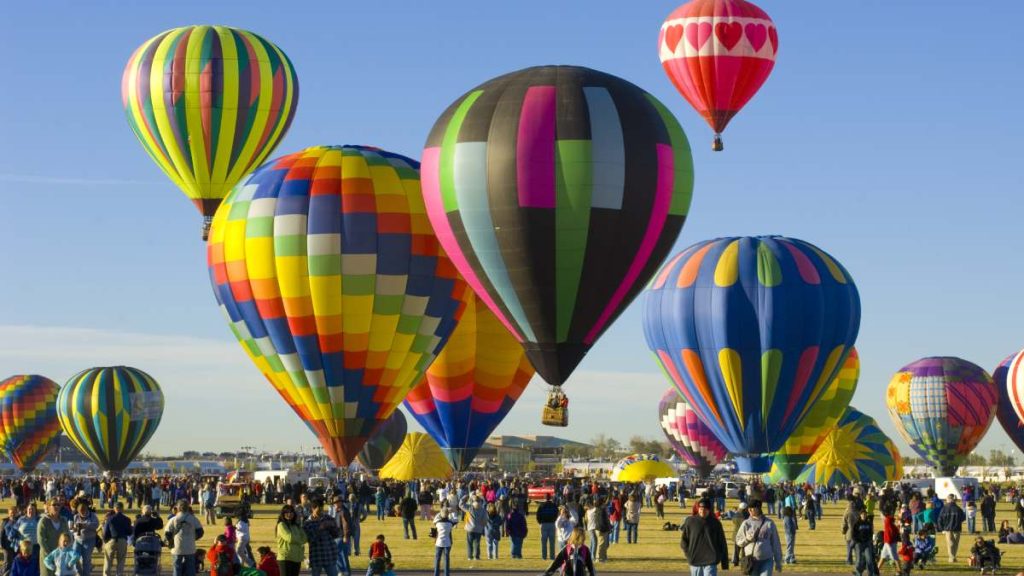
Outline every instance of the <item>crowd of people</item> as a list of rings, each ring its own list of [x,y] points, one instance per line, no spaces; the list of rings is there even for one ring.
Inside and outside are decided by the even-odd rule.
[[[593,574],[596,566],[608,561],[611,544],[637,544],[642,507],[652,507],[659,521],[665,519],[665,505],[673,500],[688,511],[680,527],[665,521],[664,530],[681,530],[680,546],[695,575],[716,574],[718,568],[740,567],[744,573],[766,576],[798,561],[797,534],[802,524],[815,531],[825,502],[846,502],[842,523],[847,563],[855,574],[877,575],[888,563],[903,575],[940,561],[940,550],[951,564],[961,563],[961,534],[975,535],[968,560],[976,565],[999,564],[999,544],[1024,543],[1024,497],[1014,489],[1003,491],[997,486],[973,489],[940,500],[932,490],[918,491],[907,485],[882,489],[875,487],[816,487],[790,484],[766,485],[756,481],[737,490],[738,505],[728,510],[724,483],[688,491],[679,486],[569,479],[549,482],[542,502],[531,501],[527,479],[385,482],[373,485],[360,479],[341,479],[327,490],[315,491],[298,482],[245,482],[242,501],[281,505],[274,531],[276,547],[262,546],[253,551],[250,542],[249,507],[241,506],[221,522],[216,517],[217,490],[213,482],[195,475],[156,479],[102,480],[63,478],[1,481],[0,495],[14,501],[0,527],[0,544],[5,552],[6,576],[93,576],[95,555],[102,555],[103,576],[123,576],[130,544],[155,536],[170,553],[174,576],[195,576],[206,568],[214,576],[288,576],[297,576],[304,564],[313,576],[351,576],[353,556],[361,556],[361,533],[374,509],[378,523],[392,516],[401,521],[405,539],[419,539],[425,527],[434,545],[434,575],[448,575],[457,533],[464,532],[466,559],[477,561],[503,558],[522,559],[524,542],[532,533],[540,539],[541,559],[549,562],[546,573]],[[366,576],[393,574],[394,560],[383,534],[376,535],[365,552]],[[1015,502],[1016,525],[1005,519],[996,530],[995,502],[1002,497]],[[209,527],[218,532],[208,550],[198,546]],[[140,508],[134,519],[125,514],[126,506]],[[36,501],[47,503],[40,512]]]

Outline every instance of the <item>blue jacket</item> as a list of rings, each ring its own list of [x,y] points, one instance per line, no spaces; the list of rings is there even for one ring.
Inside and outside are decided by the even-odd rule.
[[[54,571],[55,576],[71,576],[77,574],[77,565],[80,559],[80,554],[71,546],[64,548],[58,548],[52,551],[45,557],[44,562],[47,568]]]
[[[28,557],[22,557],[19,553],[15,558],[12,564],[12,569],[11,576],[40,576],[40,566],[38,558],[35,554]]]

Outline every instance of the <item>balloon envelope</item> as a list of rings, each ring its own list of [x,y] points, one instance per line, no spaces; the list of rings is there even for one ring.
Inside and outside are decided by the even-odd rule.
[[[476,297],[469,297],[463,314],[449,340],[420,383],[406,396],[405,405],[412,415],[439,445],[453,468],[458,471],[466,471],[480,448],[512,408],[533,376],[534,371],[521,346],[504,325]]]
[[[419,187],[418,163],[408,158],[373,148],[357,146],[313,147],[269,162],[231,192],[215,216],[208,246],[208,262],[215,296],[237,339],[263,374],[319,439],[335,465],[344,466],[354,459],[377,426],[387,419],[422,375],[444,345],[464,305],[466,287],[439,246],[425,214]]]
[[[998,394],[991,377],[983,369],[972,363],[955,357],[932,357],[919,360],[904,367],[891,379],[887,390],[886,403],[894,425],[910,446],[942,476],[953,476],[964,458],[973,451],[987,431],[995,416]]]
[[[817,449],[810,458],[807,467],[797,479],[798,483],[811,483],[817,485],[845,485],[861,483],[873,483],[878,485],[902,478],[902,461],[893,441],[882,432],[874,419],[850,407],[827,434]]]
[[[1001,426],[1020,451],[1024,452],[1024,422],[1014,409],[1010,394],[1007,377],[1010,365],[1016,355],[1011,355],[1002,361],[992,374],[998,397],[996,415]]]
[[[416,479],[437,479],[451,477],[452,469],[447,462],[436,442],[426,434],[417,432],[407,434],[399,450],[379,472],[378,476],[382,479],[392,479],[402,481],[408,481]]]
[[[661,398],[658,409],[660,425],[673,448],[686,463],[697,471],[700,477],[705,478],[710,475],[715,466],[727,456],[727,450],[704,423],[700,421],[696,413],[680,394],[677,388],[671,387]]]
[[[861,315],[858,291],[848,272],[825,252],[804,241],[780,237],[744,237],[719,239],[698,243],[672,258],[656,276],[643,301],[645,339],[661,365],[702,420],[735,457],[741,473],[768,473],[772,454],[778,451],[818,400],[841,367],[856,338]]]
[[[634,454],[622,459],[616,463],[612,470],[611,478],[612,482],[638,482],[657,478],[676,477],[676,472],[672,467],[655,454]]]
[[[56,382],[39,375],[15,375],[0,382],[0,448],[23,473],[30,473],[45,457],[61,430],[60,422],[57,415],[57,401],[59,386]]]
[[[1024,351],[1021,351],[1012,358],[1007,369],[1006,378],[1006,393],[1009,404],[1019,420],[1024,420]]]
[[[792,481],[803,471],[812,456],[846,411],[855,393],[860,373],[860,363],[856,348],[852,348],[842,367],[820,398],[808,412],[806,416],[773,459],[773,470],[777,470],[777,474],[773,477],[779,480]]]
[[[290,61],[278,47],[254,33],[232,27],[203,25],[175,28],[155,36],[136,49],[126,65],[122,80],[122,100],[130,126],[149,155],[207,218],[212,217],[221,200],[237,182],[262,163],[287,132],[298,102],[298,81]]]
[[[358,456],[358,460],[366,467],[370,469],[379,469],[391,459],[401,446],[407,432],[407,421],[401,410],[395,410],[370,437]]]
[[[694,0],[677,8],[662,24],[658,42],[659,56],[665,72],[679,92],[716,132],[716,151],[721,149],[719,135],[732,119],[758,91],[772,72],[778,51],[778,34],[772,19],[753,3],[742,0]]]
[[[593,344],[633,299],[670,250],[686,219],[693,186],[692,158],[686,137],[673,115],[651,95],[625,80],[591,69],[569,66],[547,66],[524,69],[491,80],[464,94],[443,113],[430,132],[423,154],[423,193],[431,223],[452,261],[477,295],[519,341],[537,372],[550,384],[562,385]]]
[[[124,470],[146,445],[160,423],[164,407],[163,393],[155,380],[145,372],[131,367],[120,366],[92,368],[81,372],[72,377],[61,389],[57,401],[57,413],[64,432],[79,450],[105,471],[118,472]]]

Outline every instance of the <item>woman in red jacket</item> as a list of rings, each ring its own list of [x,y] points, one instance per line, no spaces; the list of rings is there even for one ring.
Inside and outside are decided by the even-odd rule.
[[[257,565],[257,569],[263,571],[268,576],[280,576],[280,571],[276,555],[271,550],[269,546],[262,546],[256,549],[259,556],[259,560]]]
[[[210,567],[210,572],[211,576],[237,576],[240,571],[240,565],[237,561],[235,550],[227,541],[227,537],[222,534],[217,536],[215,545],[210,548],[207,552],[206,557],[207,562]]]

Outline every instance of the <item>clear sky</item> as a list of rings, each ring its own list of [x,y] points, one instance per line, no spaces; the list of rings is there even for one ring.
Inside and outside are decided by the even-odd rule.
[[[958,355],[991,370],[1002,358],[1024,346],[1024,313],[1020,303],[1024,156],[1024,63],[1020,33],[1024,3],[996,0],[975,8],[949,0],[827,2],[760,0],[780,28],[780,55],[772,78],[726,132],[726,152],[710,153],[710,131],[670,85],[655,52],[659,26],[677,2],[568,0],[389,2],[249,1],[95,2],[39,0],[8,5],[0,29],[0,374],[41,373],[60,382],[90,365],[131,364],[152,373],[168,397],[164,420],[149,447],[156,452],[253,446],[279,449],[312,445],[314,440],[235,344],[210,290],[197,212],[145,154],[126,123],[120,101],[120,73],[133,48],[164,29],[189,24],[226,24],[255,31],[279,45],[293,60],[302,86],[298,112],[276,155],[319,144],[370,144],[418,158],[429,128],[447,105],[471,87],[508,71],[539,64],[578,64],[620,75],[660,97],[678,116],[694,147],[696,186],[691,213],[676,248],[722,235],[781,234],[816,242],[848,267],[860,290],[864,313],[858,343],[864,369],[854,403],[896,437],[884,407],[884,390],[893,372],[924,355]],[[624,441],[634,434],[661,438],[655,415],[658,398],[667,386],[644,343],[636,304],[608,331],[566,386],[573,400],[572,426],[563,431],[538,424],[545,384],[537,378],[497,433],[552,433],[584,441],[603,431]],[[997,423],[981,448],[1012,448]]]

